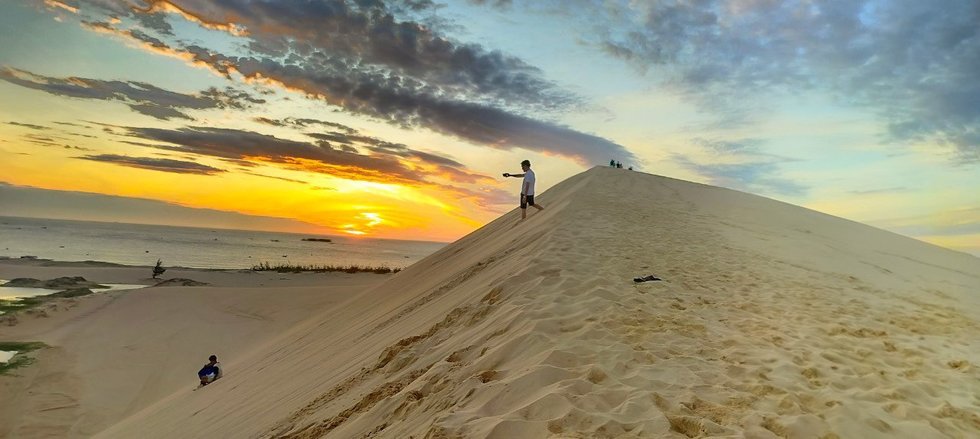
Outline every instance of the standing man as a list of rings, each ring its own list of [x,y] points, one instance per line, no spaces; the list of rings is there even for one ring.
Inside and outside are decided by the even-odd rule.
[[[529,160],[522,160],[521,166],[524,173],[520,174],[503,173],[503,177],[523,177],[521,193],[520,207],[522,211],[522,222],[526,217],[526,209],[528,205],[532,206],[539,210],[543,210],[542,206],[535,204],[534,199],[535,175],[531,168]]]

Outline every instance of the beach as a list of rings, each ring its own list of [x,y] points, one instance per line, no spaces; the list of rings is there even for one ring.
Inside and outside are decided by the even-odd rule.
[[[0,339],[40,340],[51,347],[36,351],[36,362],[3,378],[1,424],[9,437],[88,436],[107,438],[235,437],[240,438],[669,438],[702,437],[803,438],[971,438],[980,433],[980,259],[815,211],[736,191],[620,169],[594,168],[566,180],[535,197],[546,208],[522,221],[516,209],[393,275],[193,271],[173,269],[165,275],[210,283],[199,287],[158,287],[83,297],[44,318],[24,319],[14,327],[0,327]],[[9,261],[0,261],[0,276],[80,276],[100,282],[145,282],[150,269]],[[196,392],[193,373],[214,352],[227,368],[227,376]]]
[[[309,316],[309,310],[327,308],[348,299],[358,291],[382,281],[387,276],[368,273],[284,273],[237,270],[169,269],[161,279],[151,280],[151,267],[135,267],[93,262],[65,262],[11,259],[0,260],[0,278],[32,277],[41,280],[73,275],[103,283],[152,285],[164,279],[188,279],[208,284],[201,286],[163,286],[126,291],[98,293],[82,297],[56,300],[45,304],[38,314],[17,313],[16,324],[0,323],[0,341],[42,342],[48,347],[29,353],[35,362],[0,375],[0,437],[89,437],[125,416],[180,389],[190,391],[197,383],[196,373],[211,354],[217,354],[223,366],[234,369],[235,363]]]

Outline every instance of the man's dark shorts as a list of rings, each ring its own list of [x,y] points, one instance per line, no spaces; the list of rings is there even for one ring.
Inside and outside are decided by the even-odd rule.
[[[534,206],[534,195],[527,195],[525,201],[525,197],[522,195],[520,206],[521,209],[526,209],[530,204],[530,206]]]

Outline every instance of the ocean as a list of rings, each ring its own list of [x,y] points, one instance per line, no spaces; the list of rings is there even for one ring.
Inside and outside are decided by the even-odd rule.
[[[13,217],[0,217],[0,256],[15,258],[26,256],[63,261],[82,261],[91,260],[130,265],[153,266],[159,258],[165,267],[232,269],[248,269],[260,263],[302,265],[338,265],[385,266],[391,268],[403,268],[444,247],[446,243],[270,232],[131,224]],[[304,241],[304,238],[328,239],[332,242]]]

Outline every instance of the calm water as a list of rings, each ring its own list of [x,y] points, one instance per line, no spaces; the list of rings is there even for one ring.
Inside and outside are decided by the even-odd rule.
[[[165,266],[204,268],[243,269],[264,262],[273,264],[286,263],[297,265],[345,265],[349,264],[403,268],[444,247],[444,243],[374,239],[267,232],[161,226],[9,217],[0,217],[0,256],[17,257],[28,255],[61,261],[79,261],[92,260],[131,265],[154,265],[159,258]],[[303,238],[329,238],[331,243],[302,241]]]
[[[8,280],[0,280],[0,300],[10,300],[29,297],[42,296],[66,290],[64,289],[51,289],[39,288],[17,287],[6,287],[3,285]],[[126,284],[102,284],[108,288],[90,288],[94,292],[102,292],[118,290],[130,290],[144,288],[148,285]]]

